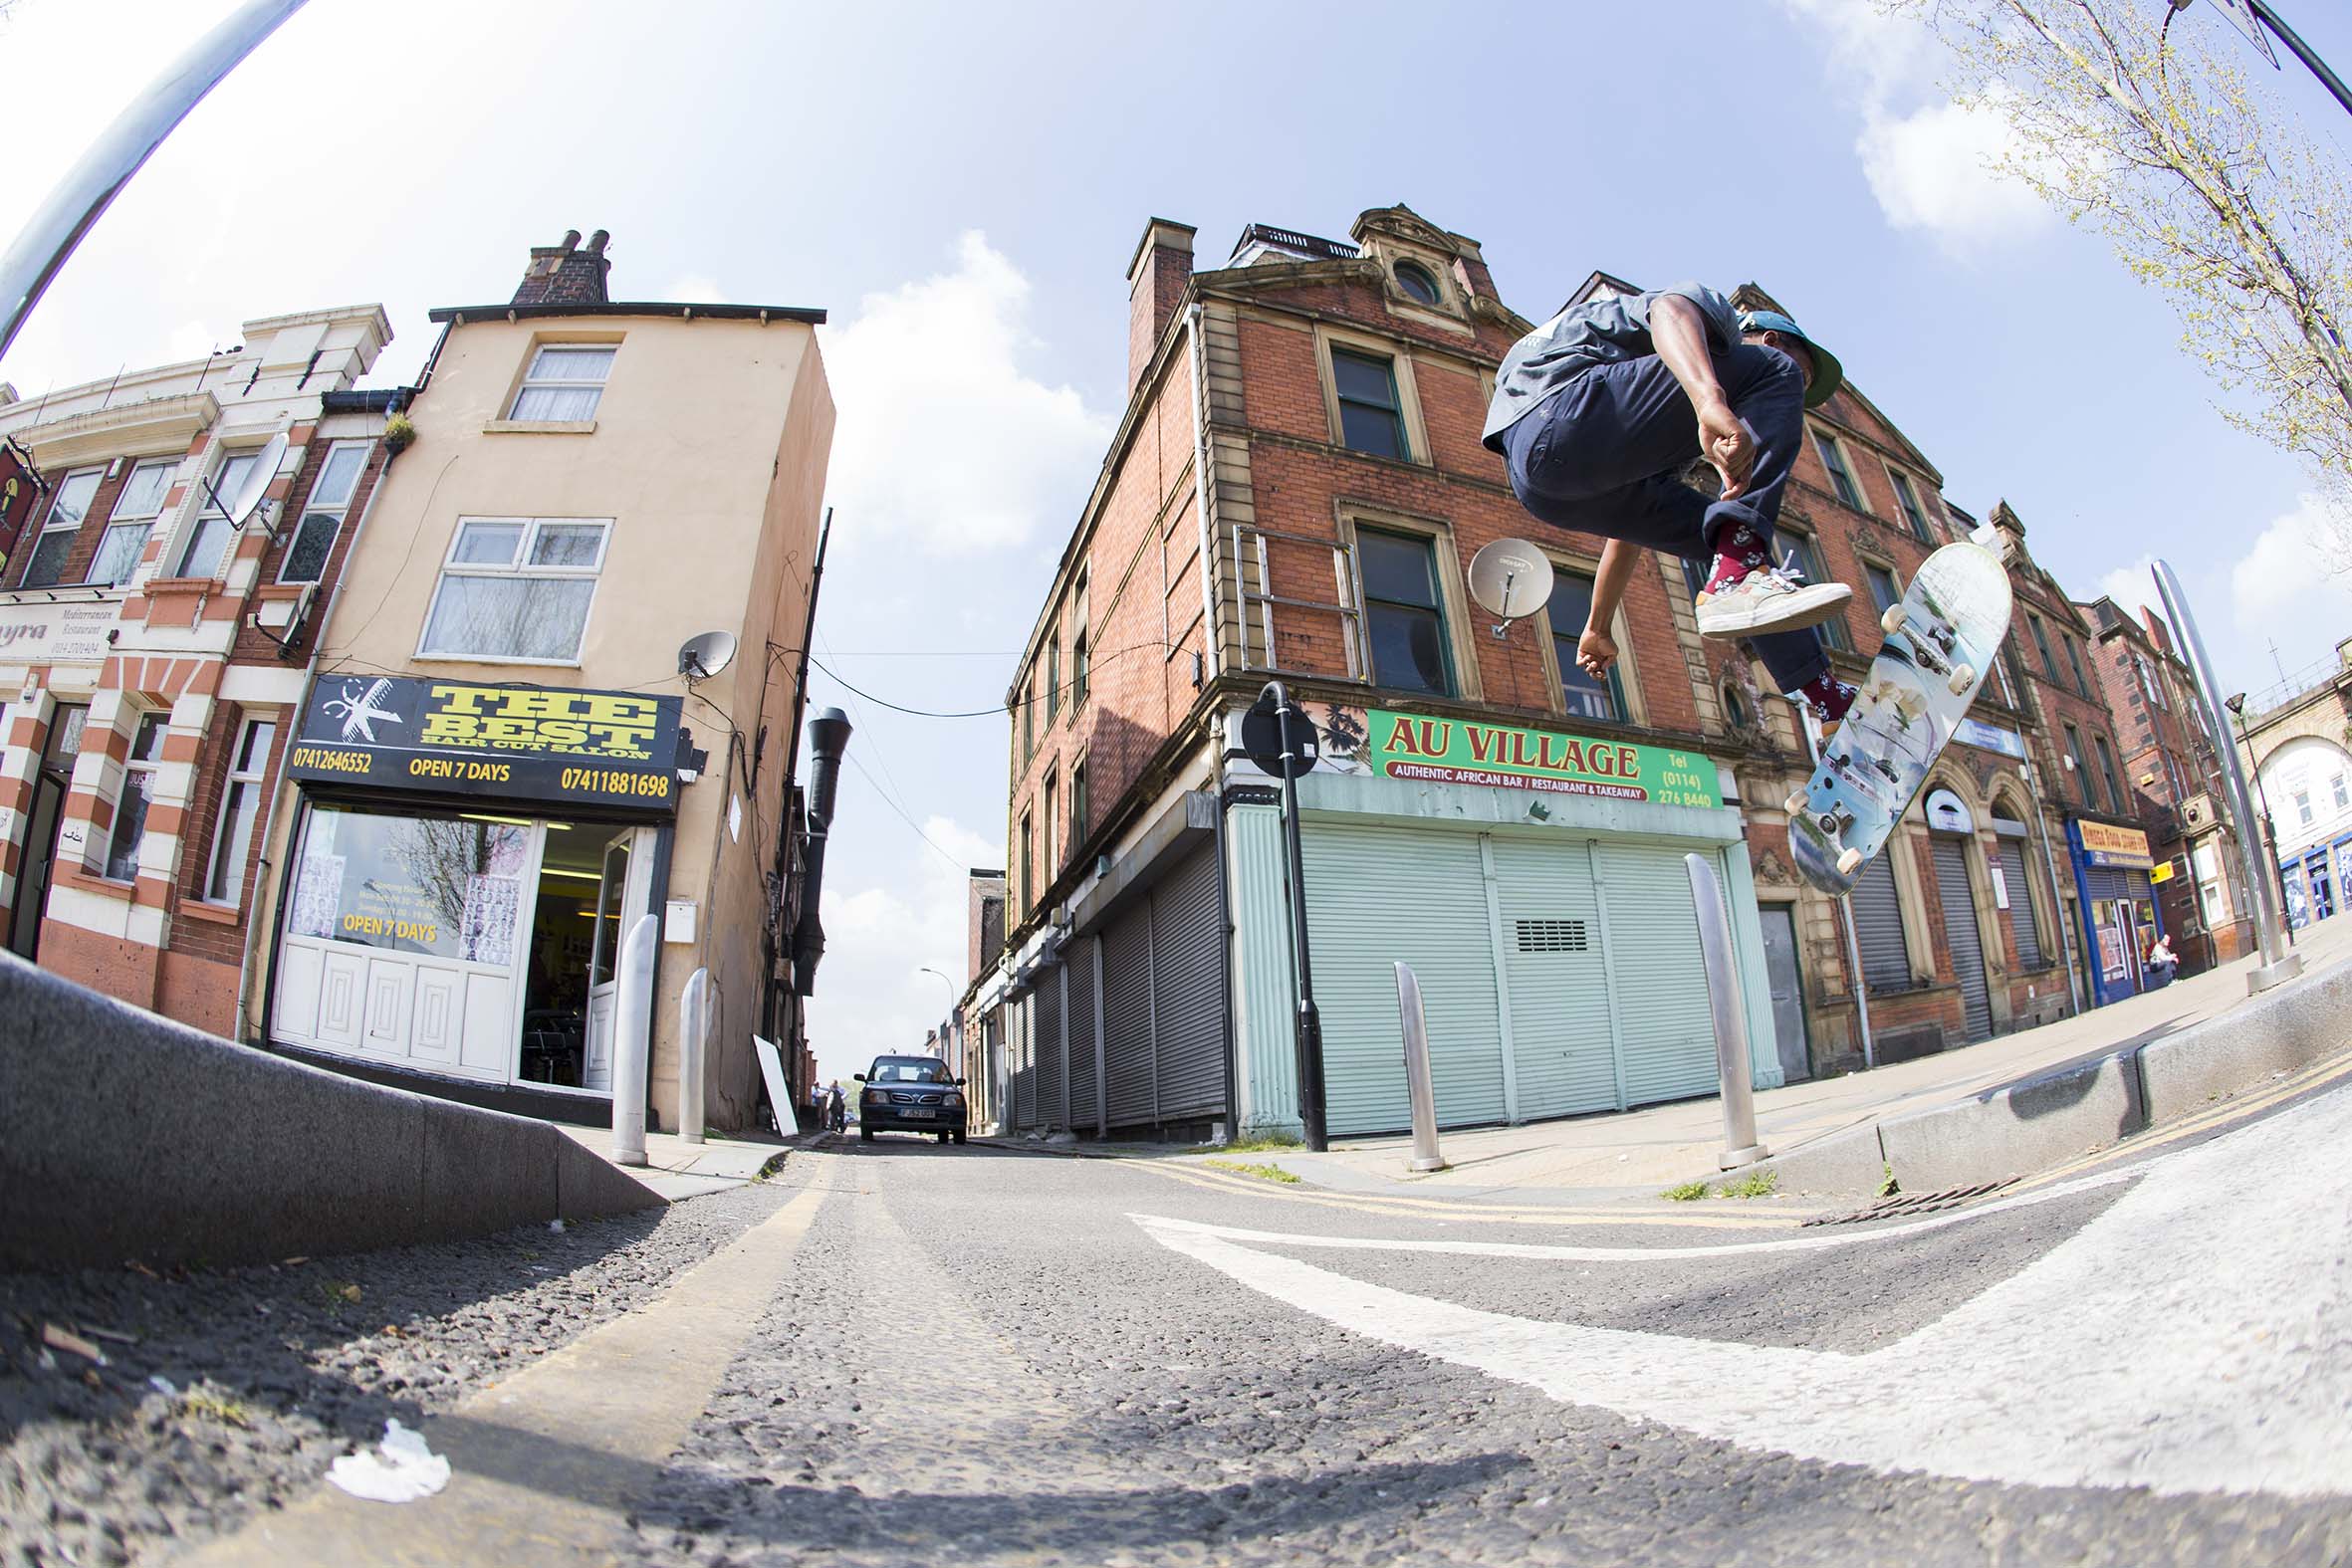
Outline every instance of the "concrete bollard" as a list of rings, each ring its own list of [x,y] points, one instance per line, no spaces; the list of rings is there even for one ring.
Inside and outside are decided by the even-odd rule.
[[[1729,1170],[1752,1164],[1769,1155],[1757,1140],[1753,1100],[1752,1068],[1743,1005],[1719,880],[1707,858],[1692,852],[1684,857],[1693,893],[1717,1046],[1725,1131],[1725,1149],[1719,1160],[1719,1169]]]
[[[1405,962],[1395,962],[1412,1129],[1412,1153],[1409,1169],[1415,1172],[1431,1172],[1448,1169],[1439,1147],[1424,1008],[1416,975]]]
[[[658,918],[647,912],[631,928],[621,951],[613,1023],[612,1105],[613,1127],[612,1159],[618,1165],[642,1167],[648,1163],[645,1142],[645,1109],[652,1001],[651,991],[658,940]]]
[[[698,968],[690,977],[680,997],[680,1052],[678,1130],[685,1143],[703,1144],[705,1127],[704,1088],[706,1054],[710,1016],[710,986],[707,968]]]

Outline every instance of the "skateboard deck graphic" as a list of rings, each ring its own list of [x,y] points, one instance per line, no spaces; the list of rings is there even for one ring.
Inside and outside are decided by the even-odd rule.
[[[1805,879],[1834,896],[1848,893],[1869,859],[1879,853],[1975,698],[2010,625],[2011,591],[2005,568],[1993,552],[1962,542],[1941,547],[1922,563],[1901,601],[1880,617],[1886,639],[1852,708],[1828,744],[1804,790],[1788,799],[1791,856]]]

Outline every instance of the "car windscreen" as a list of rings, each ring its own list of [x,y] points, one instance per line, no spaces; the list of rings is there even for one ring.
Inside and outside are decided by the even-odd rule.
[[[869,1075],[869,1081],[888,1083],[913,1083],[942,1084],[949,1081],[945,1065],[937,1061],[927,1059],[901,1060],[883,1059],[875,1062]]]

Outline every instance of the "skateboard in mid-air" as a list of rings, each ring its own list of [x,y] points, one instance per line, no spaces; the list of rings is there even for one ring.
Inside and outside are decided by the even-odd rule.
[[[1861,690],[1804,788],[1786,799],[1792,857],[1805,879],[1834,896],[1848,893],[1869,859],[1879,853],[1976,696],[2010,625],[2011,587],[2000,558],[1977,543],[1954,543],[1938,549],[1920,565],[1903,598],[1880,616],[1885,639]]]

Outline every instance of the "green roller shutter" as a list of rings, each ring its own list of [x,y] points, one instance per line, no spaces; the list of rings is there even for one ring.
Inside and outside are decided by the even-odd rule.
[[[1591,872],[1592,845],[1586,841],[1531,840],[1496,835],[1492,840],[1505,969],[1508,984],[1518,1115],[1522,1120],[1570,1115],[1618,1107],[1619,1097],[1603,934]]]
[[[1627,1104],[1636,1105],[1718,1092],[1720,1088],[1711,1010],[1689,878],[1679,851],[1661,847],[1600,843],[1593,849],[1607,915],[1608,956],[1622,1040]]]
[[[1500,1011],[1479,834],[1308,819],[1302,837],[1315,996],[1322,1022],[1327,1131],[1336,1137],[1399,1130],[1410,1126],[1393,962],[1411,964],[1423,994],[1437,1115],[1441,1127],[1500,1122],[1506,1118]]]

